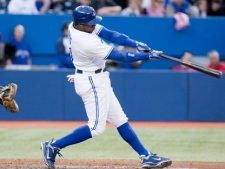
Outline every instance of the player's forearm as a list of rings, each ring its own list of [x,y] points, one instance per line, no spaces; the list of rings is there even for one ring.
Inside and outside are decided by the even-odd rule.
[[[100,32],[99,34],[99,38],[100,37],[113,43],[123,46],[127,46],[131,47],[136,48],[136,41],[131,39],[126,35],[122,34],[118,32],[107,29],[104,27],[103,27]]]
[[[141,60],[149,60],[149,53],[143,53],[127,52],[120,52],[114,49],[113,49],[106,59],[114,60],[122,62],[129,63],[135,62]]]

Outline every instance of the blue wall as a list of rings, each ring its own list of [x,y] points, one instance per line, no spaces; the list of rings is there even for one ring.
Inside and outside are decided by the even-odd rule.
[[[141,41],[146,42],[151,48],[163,50],[167,55],[180,56],[185,51],[192,51],[194,55],[200,55],[205,56],[209,50],[215,49],[218,50],[221,56],[225,57],[224,38],[225,40],[225,18],[213,18],[201,19],[191,18],[189,27],[181,31],[176,31],[174,28],[175,20],[172,18],[161,18],[139,17],[103,17],[102,24],[110,29],[116,30],[126,34],[132,38]],[[36,16],[20,15],[11,15],[8,14],[4,15],[0,15],[0,31],[3,35],[3,42],[9,42],[12,38],[13,27],[17,24],[24,24],[26,31],[25,39],[30,43],[32,51],[34,55],[34,63],[41,63],[52,62],[53,60],[50,56],[55,56],[55,45],[56,41],[61,34],[61,26],[63,22],[72,20],[71,15],[40,15]],[[39,58],[45,57],[44,61],[39,59]],[[39,57],[37,60],[36,57]]]
[[[196,73],[164,71],[143,71],[116,71],[111,73],[112,86],[125,112],[130,120],[153,121],[225,121],[225,78],[219,79],[214,78],[201,73]],[[19,114],[11,114],[0,105],[0,120],[87,120],[83,104],[79,96],[75,93],[73,84],[67,82],[66,75],[74,73],[72,70],[52,71],[8,71],[0,70],[0,86],[12,82],[18,83],[18,92],[15,98],[21,108]]]
[[[189,108],[190,114],[189,113],[189,118],[193,120],[199,120],[208,121],[206,120],[215,121],[220,121],[224,120],[225,114],[225,78],[219,80],[214,78],[211,78],[207,76],[201,76],[201,74],[191,74],[189,81],[189,98],[190,96],[189,104],[190,104]]]

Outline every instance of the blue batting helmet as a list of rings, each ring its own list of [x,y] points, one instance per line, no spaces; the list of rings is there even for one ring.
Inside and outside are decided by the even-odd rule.
[[[78,6],[78,7],[74,9],[73,14],[73,21],[75,25],[80,24],[91,25],[95,25],[99,23],[102,19],[102,17],[96,15],[95,11],[92,7],[83,5],[84,6]]]

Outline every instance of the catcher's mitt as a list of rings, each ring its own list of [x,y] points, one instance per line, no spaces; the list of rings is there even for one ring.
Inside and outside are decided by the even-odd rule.
[[[19,108],[15,100],[14,99],[15,96],[17,91],[17,85],[13,83],[3,86],[0,86],[0,104],[1,104],[8,110],[13,113],[15,113],[19,111]]]

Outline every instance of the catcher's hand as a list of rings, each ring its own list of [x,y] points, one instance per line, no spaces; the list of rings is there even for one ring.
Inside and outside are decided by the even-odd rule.
[[[0,86],[0,104],[1,104],[8,110],[13,113],[15,113],[19,111],[19,108],[15,100],[14,99],[15,96],[17,91],[17,85],[13,83],[3,86]]]

